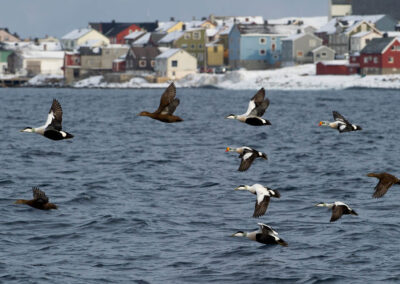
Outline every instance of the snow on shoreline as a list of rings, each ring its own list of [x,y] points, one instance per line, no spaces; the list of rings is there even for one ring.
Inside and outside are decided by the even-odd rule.
[[[309,90],[332,89],[361,88],[371,88],[400,89],[400,74],[394,75],[380,75],[368,76],[352,75],[348,76],[340,75],[331,75],[315,76],[315,64],[302,65],[271,70],[253,71],[249,71],[244,69],[228,72],[224,74],[193,74],[175,82],[177,87],[199,88],[204,87],[212,87],[226,89],[259,89],[261,86],[269,89],[290,90]],[[77,82],[71,87],[76,88],[165,88],[169,83],[148,83],[144,78],[133,78],[129,82],[121,83],[108,83],[104,81],[102,76],[94,76]],[[29,86],[43,86],[41,82],[45,81],[43,75],[40,80],[35,77],[29,81]]]

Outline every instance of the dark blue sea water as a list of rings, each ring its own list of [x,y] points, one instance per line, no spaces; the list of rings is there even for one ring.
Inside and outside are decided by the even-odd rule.
[[[177,95],[182,102],[175,113],[186,120],[181,124],[165,124],[136,114],[143,110],[153,111],[157,108],[162,90],[62,89],[0,89],[1,110],[0,115],[0,216],[0,283],[225,283],[343,283],[400,282],[400,188],[394,185],[381,200],[370,197],[377,180],[364,176],[369,172],[387,171],[400,176],[399,92],[390,90],[300,91],[266,91],[271,103],[265,116],[273,126],[257,128],[223,118],[229,114],[246,112],[248,101],[257,90],[239,91],[207,89],[177,89]],[[73,140],[55,142],[35,134],[18,132],[26,126],[39,126],[44,123],[53,98],[58,98],[64,110],[63,129],[75,135]],[[252,218],[255,196],[247,192],[233,191],[237,185],[260,183],[281,191],[282,198],[271,201],[267,214],[259,219]],[[269,224],[289,243],[289,247],[269,246],[229,236],[239,230],[250,231],[257,229],[257,221]],[[237,172],[240,161],[236,154],[224,152],[226,146],[244,146],[251,146],[268,154],[269,161],[256,161],[247,172]],[[13,203],[17,198],[30,199],[32,186],[40,186],[60,210],[42,211]],[[319,120],[332,120],[332,110],[337,110],[352,122],[363,126],[363,131],[340,134],[335,130],[318,127]],[[319,202],[338,201],[347,202],[360,216],[346,216],[334,223],[329,223],[331,212],[327,209],[313,206]]]

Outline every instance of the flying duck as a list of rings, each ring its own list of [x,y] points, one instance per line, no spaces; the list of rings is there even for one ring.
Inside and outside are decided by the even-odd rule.
[[[234,237],[246,237],[252,241],[256,241],[263,244],[278,244],[284,246],[289,246],[287,245],[289,244],[279,237],[277,232],[273,230],[270,226],[267,225],[262,223],[258,223],[259,227],[258,231],[248,232],[239,231],[232,235]]]
[[[261,118],[264,114],[266,110],[270,103],[267,97],[264,101],[265,91],[262,87],[253,97],[250,101],[246,113],[241,115],[237,115],[231,114],[226,117],[228,119],[235,119],[247,124],[255,126],[272,125],[268,120]]]
[[[179,98],[175,98],[176,94],[176,88],[173,82],[167,88],[161,97],[160,104],[158,108],[155,112],[151,113],[144,111],[140,112],[138,116],[146,116],[167,123],[180,122],[184,120],[179,117],[174,115],[173,114],[180,102]]]
[[[333,116],[335,120],[334,122],[320,121],[319,126],[328,126],[332,128],[337,129],[340,133],[345,132],[361,130],[363,129],[359,126],[354,124],[352,124],[342,116],[342,115],[335,111],[333,111]]]
[[[20,199],[15,202],[15,204],[24,204],[28,205],[37,209],[43,210],[58,209],[57,205],[50,203],[48,198],[45,193],[38,188],[36,187],[32,187],[33,193],[33,198],[32,200],[28,200]]]
[[[250,168],[251,165],[256,158],[262,158],[266,160],[267,160],[267,155],[252,148],[245,146],[237,148],[233,148],[227,147],[225,152],[235,152],[240,153],[239,158],[241,158],[241,163],[239,167],[238,171],[245,171]]]
[[[255,184],[251,186],[247,185],[239,185],[241,186],[235,188],[235,190],[246,190],[252,193],[257,195],[257,199],[255,205],[254,214],[253,212],[253,217],[257,218],[264,215],[267,209],[268,205],[269,205],[270,197],[279,198],[280,198],[280,194],[277,190],[273,190],[260,184]]]
[[[20,132],[25,132],[36,133],[41,135],[52,140],[58,140],[69,139],[74,137],[73,135],[62,130],[62,116],[63,112],[60,103],[54,98],[48,115],[46,123],[42,126],[37,128],[27,127]]]
[[[400,185],[400,180],[396,177],[388,173],[384,172],[385,173],[370,173],[366,175],[369,177],[374,177],[379,179],[378,183],[375,187],[375,191],[372,196],[375,198],[379,198],[386,194],[388,190],[392,185],[396,184]]]
[[[332,215],[330,221],[331,222],[333,222],[341,218],[342,215],[347,215],[349,214],[358,216],[358,214],[346,204],[342,202],[338,201],[337,201],[333,203],[320,203],[316,204],[316,206],[321,207],[325,207],[332,208]]]

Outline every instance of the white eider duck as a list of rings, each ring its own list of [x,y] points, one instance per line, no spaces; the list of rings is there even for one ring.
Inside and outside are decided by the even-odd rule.
[[[246,190],[252,193],[257,195],[257,199],[255,205],[254,214],[253,212],[253,217],[257,218],[264,215],[268,207],[270,199],[270,197],[279,198],[280,198],[280,194],[278,190],[273,190],[260,184],[255,184],[251,186],[247,185],[239,185],[241,186],[235,188],[235,190]]]
[[[339,219],[342,215],[346,215],[350,214],[353,215],[358,216],[358,214],[346,204],[342,202],[338,201],[337,201],[333,203],[320,203],[316,204],[316,206],[321,207],[327,207],[332,209],[332,215],[330,221],[331,222],[333,222]]]
[[[62,130],[62,116],[63,112],[60,103],[54,98],[48,115],[46,123],[42,126],[37,128],[27,127],[20,132],[25,132],[36,133],[41,135],[52,140],[58,140],[69,139],[74,137],[73,135]]]
[[[385,173],[370,173],[366,175],[369,177],[374,177],[380,180],[379,181],[378,183],[375,187],[375,191],[372,196],[375,198],[379,198],[386,194],[388,190],[392,185],[396,184],[400,185],[400,180],[396,177],[388,173],[384,172]]]
[[[254,96],[250,101],[246,113],[241,115],[237,115],[231,114],[226,117],[228,119],[235,119],[247,124],[255,126],[272,125],[268,120],[261,118],[264,114],[270,102],[267,97],[264,101],[265,91],[262,87]]]
[[[251,240],[256,241],[263,244],[278,244],[284,246],[288,246],[288,243],[281,239],[276,231],[275,231],[269,226],[262,223],[258,223],[259,227],[258,231],[248,232],[239,231],[232,235],[234,237],[246,237]]]
[[[328,126],[332,128],[337,129],[340,133],[345,132],[361,130],[363,129],[359,126],[354,124],[352,124],[342,116],[342,115],[335,111],[333,111],[333,116],[335,120],[334,122],[320,121],[319,126]]]
[[[240,153],[239,158],[241,158],[241,163],[239,167],[238,171],[245,171],[250,168],[251,165],[256,158],[262,158],[266,160],[267,160],[267,155],[252,148],[245,146],[237,148],[233,148],[227,147],[225,152],[235,152]]]

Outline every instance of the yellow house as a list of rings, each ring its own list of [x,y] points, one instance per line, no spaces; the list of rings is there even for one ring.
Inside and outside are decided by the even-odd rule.
[[[224,63],[224,48],[223,44],[217,43],[210,43],[206,45],[207,59],[207,66],[214,67],[218,66],[222,66]]]
[[[109,45],[110,43],[109,39],[99,32],[97,30],[85,28],[86,29],[76,29],[65,35],[61,39],[61,43],[65,50],[72,50],[76,49],[80,46],[99,47]]]

